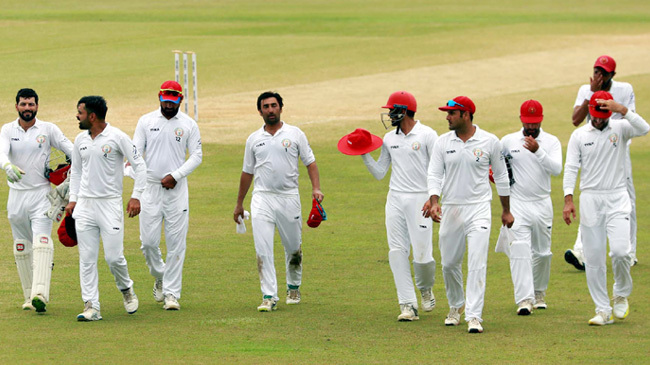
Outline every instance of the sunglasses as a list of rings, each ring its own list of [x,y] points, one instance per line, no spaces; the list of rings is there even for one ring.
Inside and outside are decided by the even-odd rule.
[[[465,106],[461,104],[454,101],[455,100],[450,100],[447,102],[447,106],[449,107],[453,107],[458,106],[464,108],[465,108]]]
[[[182,93],[175,90],[171,90],[165,89],[166,90],[161,90],[161,94],[164,95],[173,96],[175,97],[182,96]]]

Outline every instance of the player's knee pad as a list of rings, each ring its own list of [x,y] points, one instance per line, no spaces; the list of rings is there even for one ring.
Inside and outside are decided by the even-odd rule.
[[[33,270],[34,272],[32,290],[32,298],[36,295],[42,295],[47,302],[49,299],[49,293],[52,269],[53,269],[53,257],[54,247],[52,239],[48,234],[39,234],[34,238],[33,249]]]

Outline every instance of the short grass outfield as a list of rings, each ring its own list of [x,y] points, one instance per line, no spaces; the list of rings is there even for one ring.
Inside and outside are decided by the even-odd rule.
[[[644,315],[650,311],[650,234],[647,223],[650,218],[650,169],[650,138],[643,137],[631,145],[637,193],[639,264],[632,268],[634,287],[628,319],[603,328],[587,326],[594,309],[583,273],[564,263],[563,254],[574,242],[577,225],[566,226],[561,219],[562,176],[552,178],[555,213],[552,270],[547,299],[550,307],[523,318],[516,315],[507,257],[493,251],[499,226],[498,201],[494,205],[482,335],[468,335],[466,326],[444,327],[443,322],[448,310],[440,266],[436,273],[436,308],[413,323],[396,322],[399,309],[388,259],[383,212],[389,177],[377,182],[367,171],[360,158],[339,154],[335,142],[358,126],[380,136],[386,132],[379,121],[380,107],[391,92],[401,89],[413,91],[419,102],[418,118],[441,134],[447,131],[444,114],[434,109],[451,97],[465,93],[477,103],[476,123],[500,137],[518,129],[518,107],[525,99],[536,98],[544,104],[544,129],[560,138],[565,149],[571,132],[570,115],[578,87],[588,81],[594,59],[601,54],[610,54],[618,61],[617,79],[634,84],[639,114],[650,115],[650,67],[647,63],[650,47],[650,5],[640,1],[545,1],[523,5],[514,0],[437,2],[343,1],[130,1],[79,4],[72,0],[36,1],[27,4],[4,4],[0,17],[0,69],[4,74],[0,98],[0,121],[5,123],[15,119],[14,98],[19,87],[34,87],[41,96],[39,118],[57,123],[72,140],[78,131],[75,116],[76,101],[85,94],[103,94],[109,102],[109,121],[131,134],[140,115],[157,108],[156,93],[162,81],[173,78],[173,49],[196,51],[199,63],[200,125],[204,142],[203,164],[189,177],[191,215],[180,312],[166,312],[151,298],[152,281],[139,248],[138,219],[126,219],[125,253],[141,306],[136,314],[128,315],[101,254],[99,262],[102,322],[78,323],[74,318],[84,308],[80,297],[77,249],[56,245],[50,304],[44,316],[21,310],[22,296],[11,248],[11,231],[5,217],[0,224],[0,234],[6,238],[0,249],[0,363],[404,363],[646,363],[650,337]],[[269,88],[286,95],[284,120],[305,130],[318,160],[328,219],[318,229],[303,229],[304,273],[301,304],[289,307],[282,302],[273,314],[255,311],[261,300],[252,234],[237,235],[232,221],[246,136],[261,125],[254,105],[257,94]],[[301,167],[302,216],[308,215],[310,187],[305,169]],[[283,251],[276,236],[276,263],[280,288],[285,287]],[[8,187],[0,183],[0,201],[6,201]],[[439,263],[436,224],[433,255]],[[129,193],[133,183],[126,179],[124,188]]]

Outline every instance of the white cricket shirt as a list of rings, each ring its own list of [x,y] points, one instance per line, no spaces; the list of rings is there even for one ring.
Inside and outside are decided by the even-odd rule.
[[[429,195],[442,195],[442,204],[474,204],[489,201],[493,198],[489,180],[489,168],[491,164],[496,185],[497,191],[500,196],[509,196],[509,181],[500,141],[496,136],[481,129],[476,125],[472,125],[476,128],[474,135],[465,142],[458,138],[455,131],[448,132],[440,136],[435,144],[428,170],[428,187]]]
[[[634,112],[629,111],[622,119],[610,119],[607,127],[601,131],[593,127],[591,122],[575,130],[572,134],[568,144],[563,183],[564,195],[573,195],[578,171],[581,168],[580,185],[580,191],[626,191],[625,159],[626,155],[626,145],[629,139],[635,137],[647,134],[650,128],[647,122]]]
[[[562,170],[562,147],[558,138],[545,132],[540,127],[540,133],[535,139],[540,147],[534,154],[524,147],[525,138],[522,127],[520,131],[504,136],[501,141],[504,156],[511,156],[509,161],[515,182],[510,188],[510,194],[511,198],[523,201],[531,201],[543,199],[550,196],[551,188],[551,175],[558,176]]]
[[[635,112],[635,97],[632,85],[626,82],[619,82],[612,80],[612,85],[609,91],[615,101],[627,107],[630,111]],[[589,100],[593,94],[590,84],[586,84],[581,86],[578,92],[574,107],[582,105],[585,100]],[[620,113],[613,113],[611,117],[613,119],[623,119]]]
[[[270,192],[284,194],[299,194],[298,185],[298,157],[306,167],[316,161],[315,157],[304,133],[298,128],[282,121],[282,127],[273,135],[265,131],[263,127],[251,134],[247,139],[246,144],[243,165],[243,172],[254,175],[254,192]]]
[[[14,183],[7,182],[10,188],[20,190],[31,189],[51,184],[45,176],[46,166],[52,147],[61,150],[68,156],[72,156],[73,145],[55,124],[36,119],[35,124],[26,131],[19,124],[18,118],[14,121],[3,125],[0,131],[0,166],[4,166],[5,163],[10,162],[26,172],[22,179]]]
[[[427,192],[427,172],[431,155],[438,136],[433,129],[417,121],[412,130],[406,136],[401,130],[397,133],[393,130],[385,134],[379,158],[376,162],[369,153],[361,156],[368,169],[375,178],[379,180],[383,178],[392,164],[392,171],[389,186],[390,190],[409,193],[418,192]]]
[[[131,164],[136,175],[133,189],[132,198],[139,199],[146,185],[146,166],[144,161],[128,136],[117,128],[107,125],[105,129],[92,140],[89,131],[85,130],[78,134],[75,140],[72,156],[72,161],[70,183],[70,202],[76,202],[78,197],[85,198],[113,198],[122,197],[123,185],[123,165],[125,157]]]
[[[177,181],[186,177],[202,163],[202,149],[200,132],[197,123],[185,113],[179,111],[177,115],[168,120],[159,109],[140,117],[133,138],[133,143],[144,158],[147,168],[147,178],[149,182],[159,183],[163,177],[169,174]],[[186,152],[189,152],[189,157],[186,161]]]

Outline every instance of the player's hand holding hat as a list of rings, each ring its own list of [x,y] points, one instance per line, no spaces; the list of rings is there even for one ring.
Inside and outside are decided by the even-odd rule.
[[[338,150],[344,154],[349,155],[362,155],[373,151],[379,148],[384,143],[380,137],[373,135],[365,129],[357,128],[355,131],[341,138],[338,143]]]
[[[327,220],[327,216],[321,204],[317,199],[313,199],[312,208],[310,212],[309,217],[307,221],[307,226],[314,228],[318,227],[321,223],[323,221]]]

